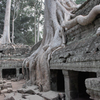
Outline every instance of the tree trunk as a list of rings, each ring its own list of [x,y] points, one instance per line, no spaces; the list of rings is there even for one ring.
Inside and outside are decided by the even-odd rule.
[[[37,39],[36,36],[37,38],[36,34],[37,36],[36,31],[36,14],[35,17],[35,45],[37,41]],[[36,11],[35,10],[35,12],[36,12]]]
[[[3,34],[0,40],[0,44],[2,44],[11,43],[10,38],[10,14],[11,4],[11,0],[7,0],[6,7],[5,18],[4,25],[4,29]]]
[[[40,30],[39,23],[40,25],[40,12],[42,8],[42,0],[41,1],[40,8],[38,10],[38,26],[37,30],[38,28],[37,38],[37,42],[39,42]]]
[[[72,14],[69,12],[73,10],[66,10],[66,9],[59,0],[45,0],[45,7],[44,16],[45,20],[44,25],[44,31],[43,40],[40,46],[30,57],[26,58],[24,62],[24,66],[30,67],[29,68],[30,76],[30,80],[32,84],[37,84],[40,88],[41,91],[46,91],[50,90],[50,74],[49,61],[51,57],[51,55],[55,50],[59,48],[64,47],[65,41],[63,33],[63,30],[61,26],[62,23],[65,19],[65,17],[67,21],[68,20]],[[73,6],[70,5],[72,9]],[[66,6],[68,6],[67,3]],[[64,16],[68,15],[67,16],[67,17]]]
[[[14,19],[13,17],[12,24],[12,43],[14,43]]]
[[[19,6],[20,0],[17,0],[15,3],[15,0],[13,0],[14,11],[13,14],[12,27],[12,43],[14,43],[14,37],[15,39],[14,32],[14,28],[15,24],[14,26],[15,20],[16,20],[18,16]]]

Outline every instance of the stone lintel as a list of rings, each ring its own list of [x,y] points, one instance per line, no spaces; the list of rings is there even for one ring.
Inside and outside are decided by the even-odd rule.
[[[99,69],[100,71],[100,61],[90,61],[92,62],[86,61],[88,62],[79,62],[65,63],[60,63],[50,64],[50,69],[58,69],[67,70],[80,71],[87,72],[85,71],[90,72],[98,72]]]

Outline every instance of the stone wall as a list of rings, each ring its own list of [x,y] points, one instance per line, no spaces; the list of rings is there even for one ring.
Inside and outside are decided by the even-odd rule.
[[[13,44],[8,44],[6,45],[0,45],[0,76],[2,79],[2,70],[5,69],[16,69],[16,76],[20,75],[19,74],[19,69],[22,68],[22,64],[24,59],[28,56],[31,49],[31,47],[27,45],[19,44],[11,45]]]
[[[66,46],[67,47],[58,50],[52,54],[52,57],[50,61],[50,69],[57,70],[62,70],[63,72],[65,84],[65,90],[66,100],[73,100],[73,99],[78,97],[79,93],[78,89],[79,87],[77,80],[78,82],[78,76],[79,72],[89,72],[87,73],[94,72],[92,73],[96,76],[94,77],[100,77],[100,36],[96,36],[96,32],[98,28],[99,26],[100,28],[100,15],[98,15],[93,22],[88,25],[85,26],[77,25],[73,27],[65,32],[65,37],[67,41]],[[87,93],[91,96],[91,98],[95,100],[99,100],[100,98],[100,88],[99,90],[100,82],[100,78],[91,78],[92,76],[90,78],[86,76],[86,78],[85,85],[87,89]],[[100,4],[100,0],[87,0],[76,12],[72,12],[75,13],[75,16],[80,15],[87,15],[93,7],[99,4]],[[84,80],[83,83],[84,85]]]
[[[96,36],[96,34],[95,34],[98,28],[99,26],[100,28],[100,16],[98,15],[94,21],[90,24],[86,26],[77,25],[70,29],[66,32],[65,31],[67,41],[66,46],[66,47],[57,51],[52,55],[52,60],[51,58],[50,65],[51,69],[64,69],[78,71],[82,71],[97,72],[100,68],[100,40],[100,36]],[[83,15],[88,14],[89,12],[95,5],[100,4],[100,0],[88,0],[86,4],[80,9],[76,12],[76,15],[82,14]]]

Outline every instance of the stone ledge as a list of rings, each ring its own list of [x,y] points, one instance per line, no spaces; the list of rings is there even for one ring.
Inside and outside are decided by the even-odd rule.
[[[87,89],[87,93],[89,94],[91,99],[98,100],[100,100],[100,78],[90,78],[85,80],[85,84]]]
[[[60,69],[63,70],[61,69],[67,70],[80,71],[94,72],[98,72],[99,69],[100,71],[100,61],[94,61],[90,62],[82,62],[68,63],[60,63],[50,64],[50,69]]]

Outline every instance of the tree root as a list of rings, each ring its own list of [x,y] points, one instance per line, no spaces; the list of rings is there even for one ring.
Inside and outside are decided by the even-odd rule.
[[[63,22],[61,26],[65,28],[65,26],[68,30],[69,29],[78,24],[82,25],[83,26],[87,25],[91,23],[92,23],[92,22],[99,13],[100,15],[100,5],[98,5],[94,7],[87,16],[80,15],[71,20],[64,22]]]

